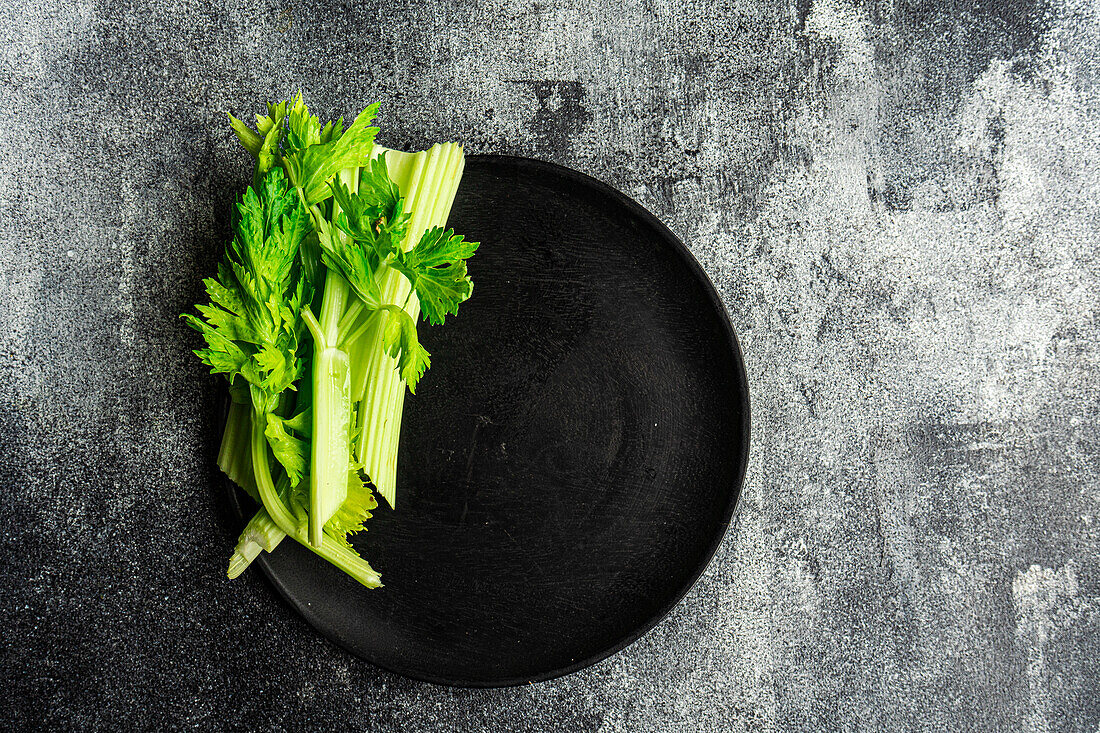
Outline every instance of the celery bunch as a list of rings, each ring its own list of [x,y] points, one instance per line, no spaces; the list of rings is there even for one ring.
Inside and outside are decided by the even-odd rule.
[[[323,124],[309,112],[300,94],[288,102],[268,105],[267,115],[257,115],[254,129],[230,115],[230,124],[243,146],[257,159],[253,182],[237,204],[232,237],[216,276],[204,281],[210,301],[183,318],[202,334],[207,346],[194,351],[213,373],[227,376],[232,400],[218,458],[220,469],[262,506],[243,531],[229,564],[228,577],[237,577],[261,551],[272,552],[287,534],[368,587],[379,587],[380,575],[350,546],[349,535],[361,530],[377,504],[375,490],[395,507],[397,448],[406,386],[413,393],[431,358],[418,340],[416,324],[421,312],[431,324],[442,324],[473,291],[465,262],[479,246],[444,228],[465,165],[462,147],[448,142],[414,154],[390,150],[373,143],[378,129],[371,124],[378,105],[369,106],[345,130],[342,119]]]

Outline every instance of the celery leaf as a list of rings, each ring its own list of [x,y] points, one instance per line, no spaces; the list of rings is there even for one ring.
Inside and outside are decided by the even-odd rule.
[[[418,296],[422,310],[429,321],[435,325],[443,324],[446,314],[456,314],[459,304],[469,298],[472,292],[473,284],[468,276],[465,260],[472,256],[480,243],[466,241],[463,236],[455,234],[453,230],[436,227],[425,232],[416,246],[408,252],[399,252],[392,265],[409,279]]]
[[[383,307],[390,316],[383,331],[383,350],[398,362],[398,369],[410,392],[415,394],[416,384],[430,366],[430,354],[418,341],[415,322],[407,312],[396,306],[388,305]]]
[[[265,176],[257,190],[250,187],[237,205],[233,236],[216,277],[204,281],[211,302],[197,307],[200,317],[185,313],[186,322],[202,334],[208,346],[196,352],[213,373],[224,373],[233,384],[238,377],[248,383],[255,408],[268,414],[274,410],[279,396],[301,377],[303,366],[299,351],[305,328],[299,312],[312,293],[298,263],[298,250],[309,228],[308,214],[280,168],[274,168]]]
[[[268,414],[265,435],[275,457],[284,468],[292,486],[296,486],[302,478],[309,460],[310,450],[309,443],[293,436],[287,431],[288,422],[272,414]]]
[[[369,126],[378,108],[378,104],[372,104],[360,113],[351,125],[339,137],[309,145],[286,156],[284,162],[294,184],[303,191],[307,204],[312,205],[325,200],[332,194],[327,183],[341,170],[365,165],[370,161],[373,149],[374,138],[378,131],[377,127]]]
[[[345,278],[358,297],[370,308],[377,308],[381,300],[381,295],[374,276],[378,265],[378,261],[372,250],[364,249],[361,241],[342,235],[338,229],[326,221],[321,220],[318,241],[320,245],[322,263],[327,267],[339,273]]]
[[[347,497],[343,503],[326,523],[325,530],[327,534],[350,548],[348,541],[348,536],[353,533],[364,530],[364,522],[372,516],[371,512],[379,505],[368,484],[363,481],[357,469],[348,470],[348,484]]]

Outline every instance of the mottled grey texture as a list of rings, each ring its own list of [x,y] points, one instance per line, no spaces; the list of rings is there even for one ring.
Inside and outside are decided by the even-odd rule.
[[[5,495],[0,522],[0,726],[305,729],[574,731],[904,730],[1097,731],[1100,723],[1100,59],[1100,10],[1084,0],[1053,0],[1047,5],[976,2],[588,2],[580,0],[252,5],[217,11],[200,0],[55,4],[33,0],[0,6],[0,485]],[[406,149],[455,138],[471,150],[543,157],[587,172],[636,197],[683,237],[715,281],[742,339],[753,398],[752,459],[740,515],[704,578],[667,620],[621,655],[565,679],[521,689],[462,691],[419,684],[378,671],[322,641],[253,573],[229,583],[223,573],[236,530],[213,463],[219,386],[187,352],[196,342],[175,316],[197,300],[226,233],[230,199],[248,178],[248,159],[228,135],[224,111],[243,113],[301,86],[322,113],[354,111],[370,100],[382,101],[383,143]]]

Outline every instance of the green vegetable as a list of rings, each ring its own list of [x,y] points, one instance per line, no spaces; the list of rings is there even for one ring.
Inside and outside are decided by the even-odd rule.
[[[416,324],[420,311],[437,326],[473,293],[465,262],[479,246],[445,227],[465,162],[461,147],[448,142],[414,154],[389,150],[373,143],[379,128],[371,126],[378,105],[368,106],[345,130],[342,119],[322,125],[298,95],[290,101],[267,105],[267,115],[257,115],[255,129],[230,115],[230,125],[242,144],[257,160],[252,183],[237,205],[232,237],[216,277],[204,281],[210,301],[182,317],[205,338],[205,346],[194,351],[213,373],[227,376],[232,400],[218,458],[219,468],[262,506],[247,525],[230,560],[228,577],[237,577],[261,551],[272,552],[288,534],[368,587],[380,586],[380,576],[353,548],[348,537],[361,530],[377,506],[374,489],[395,506],[397,450],[405,388],[412,392],[430,365],[430,356],[419,342]]]

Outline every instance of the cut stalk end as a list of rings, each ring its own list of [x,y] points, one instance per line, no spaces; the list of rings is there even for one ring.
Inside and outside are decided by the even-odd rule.
[[[263,548],[260,545],[250,540],[243,541],[239,544],[230,560],[227,575],[230,580],[239,577],[244,571],[259,554]]]

